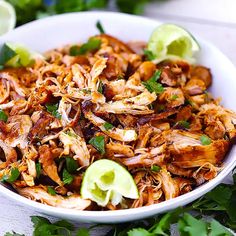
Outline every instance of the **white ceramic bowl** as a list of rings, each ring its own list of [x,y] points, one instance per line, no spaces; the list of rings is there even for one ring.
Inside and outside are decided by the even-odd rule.
[[[70,43],[81,42],[86,41],[88,37],[98,33],[95,25],[98,19],[102,22],[107,33],[116,36],[124,41],[133,40],[143,40],[147,41],[153,29],[158,26],[160,22],[140,17],[117,13],[99,12],[85,12],[81,13],[76,13],[60,15],[47,18],[30,23],[20,27],[0,38],[0,45],[7,41],[22,43],[35,50],[40,52]],[[53,207],[32,201],[13,192],[0,185],[0,193],[5,195],[18,203],[42,213],[67,219],[84,222],[115,223],[135,220],[155,215],[187,204],[203,195],[212,189],[222,181],[230,172],[236,164],[236,147],[234,147],[225,160],[224,169],[219,173],[217,177],[197,188],[191,192],[170,200],[158,204],[135,209],[131,209],[114,211],[79,211]],[[211,90],[214,96],[223,98],[223,105],[236,111],[236,95],[235,91],[236,87],[236,70],[233,65],[216,47],[195,35],[201,46],[201,52],[197,62],[211,68],[213,75],[213,83]]]

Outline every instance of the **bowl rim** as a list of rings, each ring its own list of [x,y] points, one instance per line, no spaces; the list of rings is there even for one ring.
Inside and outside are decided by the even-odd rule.
[[[68,218],[73,217],[73,219],[77,219],[82,221],[99,222],[107,222],[115,220],[119,222],[142,218],[157,214],[172,209],[176,207],[185,205],[195,200],[214,188],[231,172],[236,165],[236,158],[232,158],[224,169],[213,179],[196,188],[190,192],[169,200],[160,203],[138,208],[125,209],[112,211],[95,211],[81,210],[69,209],[58,207],[49,206],[26,198],[8,189],[1,184],[0,185],[0,193],[19,203],[26,205],[38,211],[42,211],[47,214]],[[41,24],[50,21],[54,21],[60,18],[75,16],[86,16],[90,15],[91,17],[98,18],[105,15],[110,17],[121,16],[129,20],[132,18],[138,21],[144,21],[148,24],[159,24],[163,23],[160,21],[141,16],[136,16],[123,13],[100,11],[93,11],[89,12],[81,12],[60,14],[33,21],[23,25],[8,33],[0,37],[0,39],[6,38],[14,32],[19,32],[36,24]],[[228,63],[232,70],[234,70],[236,75],[236,69],[230,60],[217,48],[211,43],[206,41],[200,37],[197,36],[202,42],[215,51]],[[126,216],[128,215],[130,219],[123,218],[122,220],[116,220]],[[236,157],[236,150],[234,147],[234,154]],[[144,214],[141,218],[139,214]]]

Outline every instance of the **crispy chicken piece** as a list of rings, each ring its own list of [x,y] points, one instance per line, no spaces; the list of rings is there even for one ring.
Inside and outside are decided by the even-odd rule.
[[[150,167],[153,165],[162,165],[166,157],[166,146],[164,143],[162,146],[153,148],[146,148],[136,149],[135,152],[135,156],[128,158],[117,158],[114,160],[118,160],[126,166],[130,168],[137,167],[142,167],[142,166],[146,167]]]
[[[189,95],[197,95],[201,94],[206,90],[206,86],[203,80],[199,79],[190,79],[187,83],[185,87],[184,86],[185,91],[187,91]]]
[[[0,71],[0,78],[3,79],[7,80],[10,84],[11,89],[13,90],[20,95],[20,96],[25,97],[27,93],[27,89],[21,86],[20,83],[19,79],[17,78],[16,74],[12,74],[8,72],[2,71]]]
[[[28,144],[28,137],[27,139],[28,133],[29,133],[32,126],[32,122],[29,116],[30,115],[16,115],[14,116],[10,116],[7,122],[7,123],[6,127],[7,131],[5,142],[11,146],[13,147],[20,146],[20,148],[25,148]]]
[[[168,171],[172,174],[179,176],[190,178],[191,178],[193,174],[193,170],[191,169],[186,169],[173,165],[175,164],[169,163],[168,163],[166,167]]]
[[[0,146],[2,149],[5,155],[6,164],[8,165],[9,164],[17,161],[17,154],[14,148],[13,148],[9,145],[4,142],[5,141],[0,140]],[[2,160],[2,157],[1,158]]]
[[[112,138],[119,141],[128,142],[135,141],[137,138],[137,134],[135,130],[133,130],[129,129],[129,130],[117,128],[113,126],[111,129],[107,129],[106,126],[107,122],[99,117],[95,116],[91,111],[86,111],[84,110],[85,117],[96,126],[100,128],[102,132],[103,132]]]
[[[123,42],[116,38],[110,35],[106,34],[101,34],[95,37],[98,38],[102,40],[102,42],[106,41],[107,44],[113,48],[115,52],[122,52],[133,53],[133,52],[129,46]]]
[[[165,67],[162,69],[161,78],[160,76],[160,81],[161,83],[166,85],[172,87],[176,86],[177,82],[177,78],[175,74],[174,74],[170,68],[171,67]]]
[[[82,138],[73,131],[74,130],[70,128],[67,132],[60,132],[59,137],[60,141],[63,143],[64,147],[63,155],[68,155],[70,154],[70,150],[74,154],[73,158],[79,162],[81,166],[88,166],[90,162],[90,156],[86,143],[83,138]]]
[[[145,148],[147,144],[150,139],[150,137],[153,131],[153,127],[150,126],[146,124],[147,125],[141,126],[139,126],[139,131],[136,147],[136,149],[143,148]]]
[[[117,156],[132,157],[134,156],[134,152],[132,147],[128,145],[122,144],[118,142],[114,142],[110,141],[107,145],[106,143],[106,155],[109,157]]]
[[[55,182],[60,186],[63,186],[63,183],[60,178],[58,174],[58,172],[56,164],[53,156],[52,151],[48,145],[43,145],[39,147],[39,161],[42,165],[42,167],[47,176],[48,176]]]
[[[21,195],[31,199],[51,206],[65,208],[69,209],[82,210],[86,209],[91,203],[91,201],[82,199],[78,194],[73,194],[69,196],[64,197],[60,195],[57,195],[53,196],[48,193],[47,192],[44,187],[38,186],[34,186],[36,187],[16,188],[20,195]]]
[[[161,103],[165,103],[168,108],[172,108],[177,107],[184,104],[185,100],[184,95],[181,89],[179,88],[175,88],[167,87],[164,92],[160,94],[158,99]]]
[[[200,140],[201,134],[196,134],[185,131],[176,130],[172,130],[167,137],[168,142],[170,143],[169,147],[170,153],[173,158],[171,163],[179,167],[184,168],[189,168],[198,167],[203,165],[208,162],[214,165],[219,164],[223,159],[229,147],[229,142],[225,140],[220,140],[212,141],[212,143],[208,145],[203,145]]]
[[[97,110],[99,112],[105,112],[119,114],[126,113],[135,115],[140,114],[148,114],[153,113],[153,110],[150,110],[147,106],[157,99],[155,93],[149,93],[146,89],[144,92],[135,97],[123,99],[123,100],[112,102],[106,103],[100,106]]]
[[[165,197],[165,200],[168,200],[177,197],[179,195],[180,191],[179,187],[173,179],[170,174],[166,169],[165,166],[162,166],[160,172],[159,170],[158,174],[161,180],[162,189],[164,193]]]
[[[146,61],[142,63],[137,70],[137,71],[140,75],[142,81],[146,81],[151,78],[156,70],[156,65],[153,63],[149,61]]]
[[[37,141],[41,139],[45,136],[46,136],[48,132],[48,128],[49,124],[53,121],[54,118],[48,113],[44,111],[43,110],[40,114],[39,118],[35,123],[33,127],[31,129],[28,135],[29,140],[32,142],[33,142]]]
[[[152,172],[148,170],[142,170],[135,173],[134,174],[134,179],[139,191],[139,198],[133,201],[132,206],[130,207],[135,208],[150,205],[155,203],[159,203],[161,200],[159,199],[163,196],[163,192],[161,188],[161,179],[157,173]]]
[[[184,178],[178,177],[177,177],[173,178],[173,179],[175,183],[178,187],[180,192],[180,195],[184,194],[193,190],[192,189],[193,182],[191,182],[191,180]]]
[[[206,88],[207,88],[211,85],[212,81],[212,76],[210,71],[211,70],[203,66],[193,66],[192,68],[191,66],[190,74],[192,79],[198,79],[202,80],[205,84]]]
[[[10,96],[10,82],[6,80],[2,79],[0,81],[0,104],[4,103],[6,99]]]
[[[214,126],[215,130],[210,130],[210,128],[206,128],[206,131],[215,138],[222,136],[224,129],[227,134],[228,134],[230,139],[233,139],[236,135],[236,131],[235,124],[236,126],[235,117],[236,117],[235,113],[222,107],[223,106],[212,104],[214,103],[209,103],[211,104],[205,104],[201,106],[200,110],[199,114],[198,112],[199,117],[203,117],[204,121],[204,123],[207,127],[210,126]],[[215,125],[216,125],[218,126],[216,128]],[[214,133],[217,132],[217,134]]]

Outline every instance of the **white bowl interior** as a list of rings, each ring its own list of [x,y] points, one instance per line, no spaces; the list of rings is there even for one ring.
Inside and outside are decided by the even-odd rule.
[[[97,12],[85,12],[83,13],[75,13],[55,16],[30,23],[18,28],[15,30],[0,38],[0,45],[8,41],[22,43],[34,50],[41,52],[67,44],[86,41],[89,36],[99,33],[95,26],[97,19],[101,21],[107,33],[115,36],[124,41],[135,40],[142,40],[147,41],[153,29],[158,26],[160,22],[140,17],[117,13]],[[43,213],[73,220],[88,222],[115,223],[139,219],[169,210],[186,204],[192,201],[206,193],[222,181],[230,172],[236,164],[236,148],[234,147],[226,158],[224,170],[214,179],[189,193],[168,201],[162,203],[141,208],[115,211],[100,212],[84,211],[78,211],[51,207],[29,200],[14,193],[0,185],[0,192],[19,202],[29,206]],[[225,106],[236,111],[235,95],[236,81],[236,71],[232,63],[217,49],[214,46],[195,35],[201,46],[201,51],[198,63],[210,67],[213,75],[213,84],[210,90],[215,97],[222,97]]]

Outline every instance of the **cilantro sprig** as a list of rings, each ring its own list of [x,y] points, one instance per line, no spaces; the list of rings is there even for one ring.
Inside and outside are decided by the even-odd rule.
[[[71,47],[69,52],[71,56],[83,55],[89,52],[92,52],[99,49],[101,45],[101,40],[97,38],[93,37],[91,38],[90,38],[87,42],[83,44],[79,47],[80,46],[75,45]]]
[[[157,82],[159,79],[161,75],[161,71],[159,70],[157,70],[151,78],[146,81],[142,82],[144,86],[148,89],[149,92],[156,92],[154,93],[159,94],[163,92],[164,90],[163,86],[161,86],[163,85]]]
[[[118,236],[173,236],[171,233],[171,229],[173,225],[177,225],[178,235],[183,236],[194,236],[198,235],[205,236],[234,236],[228,229],[236,230],[236,174],[233,175],[234,183],[232,184],[221,184],[217,187],[196,201],[185,207],[178,208],[170,212],[154,217],[148,219],[115,225],[110,225],[110,231],[103,235],[105,236],[113,235]],[[92,231],[97,229],[101,225],[89,227],[89,229],[83,228],[75,229],[74,225],[69,222],[62,220],[52,223],[47,219],[40,216],[32,216],[31,219],[33,223],[34,229],[33,235],[36,236],[55,235],[64,236],[64,235],[69,236],[73,235],[80,236],[90,236]],[[14,232],[13,232],[11,233],[6,233],[5,236],[25,236]],[[214,217],[211,220],[205,216]],[[193,215],[188,212],[194,213]]]
[[[61,119],[61,115],[58,111],[58,106],[60,105],[56,104],[49,104],[49,103],[45,105],[48,112],[54,116],[55,117],[59,119]]]
[[[96,136],[94,137],[89,140],[89,144],[90,144],[102,154],[102,155],[105,154],[105,141],[104,136]]]

